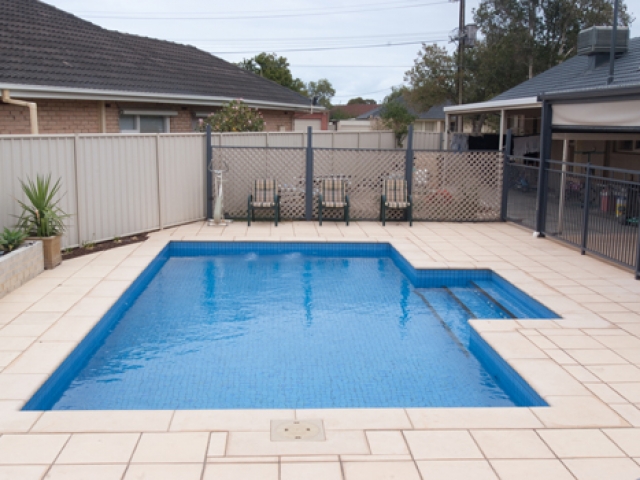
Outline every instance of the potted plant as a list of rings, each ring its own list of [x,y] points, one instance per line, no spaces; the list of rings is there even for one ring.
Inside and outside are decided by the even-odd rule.
[[[60,209],[59,204],[60,198],[56,199],[61,186],[61,179],[56,180],[55,184],[51,185],[51,174],[45,176],[37,175],[35,182],[28,178],[26,182],[20,180],[22,189],[29,202],[18,201],[23,210],[18,222],[18,227],[28,233],[31,237],[35,237],[43,242],[44,256],[44,269],[53,269],[62,262],[60,239],[65,227],[63,220],[69,216]]]

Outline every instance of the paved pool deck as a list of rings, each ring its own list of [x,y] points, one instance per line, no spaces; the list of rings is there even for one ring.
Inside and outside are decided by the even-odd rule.
[[[413,227],[398,223],[352,222],[351,226],[325,221],[321,228],[316,222],[254,223],[249,229],[242,221],[226,227],[209,227],[200,222],[152,233],[146,242],[77,258],[43,274],[0,300],[0,480],[62,479],[101,480],[122,479],[171,480],[456,480],[536,480],[635,480],[640,478],[640,283],[628,272],[547,239],[533,238],[531,232],[504,223],[476,224],[415,223]],[[20,412],[23,405],[161,249],[171,240],[242,241],[366,241],[391,243],[417,268],[490,268],[561,315],[560,320],[476,320],[471,323],[481,336],[547,400],[549,407],[524,408],[268,410],[218,411],[72,411]],[[321,442],[271,442],[270,420],[322,419],[327,439]]]

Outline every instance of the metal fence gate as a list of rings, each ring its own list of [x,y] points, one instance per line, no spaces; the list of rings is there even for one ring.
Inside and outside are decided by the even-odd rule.
[[[636,278],[640,278],[640,183],[631,179],[638,176],[638,171],[618,169],[585,164],[545,160],[543,175],[540,175],[540,159],[513,156],[505,159],[505,177],[503,203],[503,219],[515,222],[579,248],[583,254],[587,252],[636,270]],[[539,192],[540,183],[543,187]]]

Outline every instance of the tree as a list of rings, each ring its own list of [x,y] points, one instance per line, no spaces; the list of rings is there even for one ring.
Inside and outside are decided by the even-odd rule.
[[[406,97],[409,94],[410,90],[407,86],[403,85],[395,86],[391,87],[391,93],[383,99],[383,103],[387,103],[398,98]]]
[[[346,112],[342,109],[339,107],[335,107],[337,108],[332,108],[330,114],[330,120],[334,121],[339,120],[345,120],[353,118],[353,115]]]
[[[316,82],[312,81],[308,83],[306,89],[306,93],[309,98],[313,98],[318,96],[318,104],[323,106],[326,108],[331,108],[331,98],[335,95],[336,91],[335,90],[327,79],[321,79]]]
[[[474,19],[484,35],[487,46],[491,49],[497,44],[502,44],[506,41],[515,46],[513,54],[504,60],[513,63],[519,70],[523,65],[527,75],[522,81],[546,70],[569,58],[577,53],[577,39],[580,30],[597,25],[611,25],[613,16],[613,0],[483,0],[474,14]],[[620,0],[620,9],[619,24],[628,25],[633,21],[623,0]]]
[[[456,95],[456,61],[454,56],[450,55],[444,47],[439,47],[435,44],[431,45],[423,44],[412,69],[405,73],[405,81],[409,82],[411,90],[404,93],[410,103],[417,106],[419,110],[426,110],[447,100],[455,101]]]
[[[384,127],[393,131],[394,132],[397,146],[401,147],[404,139],[408,132],[408,127],[415,121],[416,117],[408,111],[407,107],[403,103],[395,100],[385,102],[384,106],[381,111],[381,119]]]
[[[347,103],[347,105],[376,105],[376,100],[372,99],[364,99],[361,97],[351,98]]]
[[[219,111],[213,113],[205,119],[201,119],[198,127],[200,131],[205,131],[206,125],[210,125],[213,132],[256,132],[264,130],[264,121],[260,112],[256,109],[252,109],[240,100],[234,100],[223,106]]]
[[[243,59],[238,66],[277,83],[299,93],[304,93],[305,89],[304,82],[298,78],[294,78],[290,70],[288,61],[286,58],[273,53],[270,54],[263,52],[250,59]]]

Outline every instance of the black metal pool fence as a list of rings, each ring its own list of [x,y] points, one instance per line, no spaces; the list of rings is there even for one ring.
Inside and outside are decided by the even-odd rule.
[[[540,159],[527,157],[505,156],[502,218],[523,225],[543,235],[555,238],[579,248],[582,254],[590,253],[635,270],[636,279],[640,279],[640,172],[581,163],[545,160],[542,175],[540,169]]]

